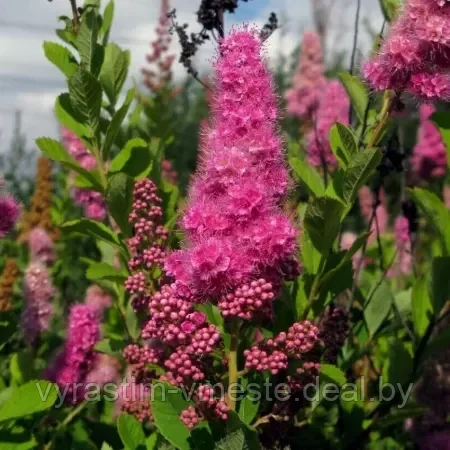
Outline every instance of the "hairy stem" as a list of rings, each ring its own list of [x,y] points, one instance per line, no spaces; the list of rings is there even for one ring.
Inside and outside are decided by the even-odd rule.
[[[228,386],[227,403],[230,409],[235,410],[236,406],[236,398],[234,390],[235,384],[237,383],[238,379],[237,355],[239,340],[239,328],[240,324],[238,319],[233,319],[231,326],[231,335],[230,348],[228,356]]]

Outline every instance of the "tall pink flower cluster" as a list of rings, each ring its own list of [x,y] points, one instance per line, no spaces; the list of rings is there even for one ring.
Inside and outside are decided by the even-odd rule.
[[[399,216],[396,220],[394,225],[395,231],[396,242],[397,250],[396,263],[396,267],[398,274],[408,275],[412,270],[413,258],[412,254],[411,235],[410,230],[409,223],[408,219],[404,216]]]
[[[293,77],[291,89],[287,90],[285,96],[287,104],[287,112],[292,115],[300,118],[302,121],[311,122],[315,120],[316,114],[323,91],[327,82],[324,76],[325,68],[323,62],[323,54],[320,37],[318,33],[314,31],[308,31],[304,33],[300,54],[299,64]]]
[[[417,143],[414,148],[411,160],[411,164],[414,171],[419,177],[425,180],[445,175],[447,168],[447,158],[445,146],[439,131],[434,123],[429,120],[435,109],[432,105],[425,104],[420,107],[420,123]]]
[[[289,181],[283,158],[283,146],[277,130],[278,109],[269,73],[261,58],[261,42],[256,32],[246,29],[234,31],[220,43],[220,56],[216,64],[216,98],[213,105],[213,116],[209,130],[203,140],[202,157],[199,169],[190,188],[188,203],[181,222],[185,237],[183,249],[172,253],[166,258],[165,269],[175,280],[180,293],[184,290],[188,291],[195,302],[206,298],[217,301],[222,309],[233,315],[251,317],[259,312],[256,302],[260,294],[255,291],[248,291],[253,281],[264,279],[263,285],[270,283],[275,294],[283,279],[298,272],[298,264],[295,259],[296,245],[296,230],[281,208],[281,203],[287,192]],[[243,311],[235,296],[242,298],[236,289],[243,287],[254,302],[242,301]],[[234,292],[229,301],[236,305],[228,307],[227,295]]]
[[[30,260],[33,262],[40,262],[45,265],[50,266],[54,263],[56,256],[53,240],[50,237],[45,229],[38,227],[36,227],[29,232],[27,239],[30,255]]]
[[[154,269],[163,265],[166,255],[164,248],[164,244],[167,238],[167,230],[161,225],[163,214],[161,206],[162,200],[157,194],[157,187],[151,180],[147,179],[137,181],[134,188],[133,201],[133,209],[129,216],[129,222],[133,227],[134,233],[133,237],[128,240],[128,246],[132,255],[128,265],[132,273],[125,283],[125,287],[129,293],[133,296],[133,305],[136,310],[141,309],[148,304],[149,298],[146,288],[147,279]]]
[[[20,206],[12,196],[6,193],[4,179],[0,176],[0,239],[4,237],[10,231],[11,231],[19,217],[20,213]]]
[[[105,202],[103,196],[97,192],[82,188],[74,187],[73,190],[74,203],[83,208],[85,216],[93,220],[101,221],[105,219],[107,214]],[[62,129],[62,140],[67,150],[83,169],[92,170],[96,168],[96,162],[94,157],[84,145],[79,138],[68,129]]]
[[[67,392],[66,401],[74,404],[79,403],[83,398],[84,392],[84,384],[90,371],[94,368],[96,361],[96,354],[93,348],[100,338],[100,324],[96,311],[87,305],[78,304],[71,307],[68,322],[68,333],[66,342],[62,350],[60,351],[52,365],[47,369],[46,378],[55,383],[59,386],[61,390]]]
[[[21,328],[25,339],[29,344],[33,344],[42,332],[49,330],[51,321],[53,314],[53,306],[52,302],[55,292],[47,269],[41,262],[32,262],[25,271],[24,282],[24,295],[25,303],[21,318]]]
[[[312,129],[307,136],[307,148],[308,160],[311,165],[315,167],[320,167],[333,168],[337,166],[337,160],[332,152],[329,140],[329,136],[332,126],[338,122],[347,125],[349,118],[350,101],[347,92],[340,82],[336,80],[332,80],[325,86],[321,88],[323,93],[316,112],[315,122]]]
[[[170,32],[171,25],[168,16],[170,9],[169,0],[161,0],[161,8],[159,22],[156,31],[156,38],[151,44],[151,50],[147,57],[147,62],[153,66],[153,68],[142,68],[142,72],[144,76],[144,82],[149,90],[153,92],[157,92],[167,85],[172,78],[172,66],[176,56],[168,54],[168,52],[172,39]]]
[[[363,75],[375,90],[393,89],[399,92],[406,91],[426,101],[439,100],[445,100],[450,98],[449,50],[450,40],[450,3],[443,0],[406,0],[403,10],[392,27],[389,34],[383,43],[377,55],[368,61],[363,68]]]

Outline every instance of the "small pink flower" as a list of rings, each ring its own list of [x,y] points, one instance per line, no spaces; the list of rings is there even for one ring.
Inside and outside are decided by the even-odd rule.
[[[0,192],[0,238],[3,238],[14,226],[19,217],[20,213],[20,206],[11,195],[4,194]]]

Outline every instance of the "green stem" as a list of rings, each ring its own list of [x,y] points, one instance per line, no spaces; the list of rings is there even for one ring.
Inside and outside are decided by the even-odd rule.
[[[394,102],[395,96],[392,96],[391,91],[386,91],[384,95],[383,105],[380,114],[380,119],[375,129],[370,138],[368,143],[367,148],[371,148],[375,147],[378,142],[385,127],[390,116]]]
[[[93,150],[93,152],[96,162],[97,169],[99,173],[100,177],[100,180],[104,190],[106,191],[108,180],[107,181],[107,176],[105,172],[105,168],[98,143],[96,138],[94,141]]]
[[[73,30],[75,34],[79,34],[78,33],[80,26],[78,11],[76,0],[69,0],[71,4],[73,17]]]
[[[239,340],[239,330],[240,324],[238,319],[233,319],[231,326],[231,333],[230,348],[228,356],[228,386],[227,403],[230,409],[235,410],[236,406],[236,402],[234,385],[237,383],[238,379],[237,355]]]
[[[314,302],[318,297],[321,284],[321,276],[326,262],[326,258],[322,256],[319,265],[318,273],[314,279],[313,285],[312,285],[308,299],[308,303],[304,311],[303,316],[303,320],[306,320]]]

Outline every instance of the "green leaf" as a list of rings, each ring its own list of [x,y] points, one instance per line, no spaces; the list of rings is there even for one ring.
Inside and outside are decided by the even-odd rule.
[[[125,450],[145,450],[146,447],[145,442],[146,441],[142,426],[135,418],[136,417],[126,414],[121,414],[118,419],[117,424],[117,428],[121,439],[125,447]]]
[[[325,192],[323,181],[320,175],[315,168],[308,164],[307,162],[296,157],[290,157],[289,162],[291,167],[300,180],[305,184],[311,194],[317,197],[324,196]]]
[[[197,304],[197,310],[201,312],[207,316],[208,322],[216,326],[220,331],[224,331],[224,320],[218,307],[210,303],[203,304]]]
[[[377,149],[367,149],[358,153],[351,161],[345,173],[342,190],[344,200],[351,208],[356,198],[359,190],[374,172],[382,158],[381,152]]]
[[[438,257],[433,259],[432,264],[432,299],[433,311],[437,317],[448,300],[450,300],[450,257]]]
[[[383,367],[383,383],[388,383],[395,386],[398,382],[401,386],[407,383],[411,375],[413,368],[413,360],[410,354],[407,350],[404,343],[394,338],[389,340],[388,358],[386,360]]]
[[[77,162],[70,156],[60,142],[49,138],[36,138],[36,143],[40,150],[49,158],[60,163],[76,172],[88,181],[90,185],[98,191],[102,193],[103,188],[99,180],[94,173],[81,168]]]
[[[148,175],[152,169],[153,157],[146,142],[142,139],[138,138],[130,139],[125,146],[112,161],[111,164],[110,173],[123,172],[132,177],[137,179]]]
[[[310,274],[317,274],[321,260],[321,253],[315,248],[306,228],[302,233],[301,242],[301,249],[302,261],[305,267]]]
[[[336,123],[330,130],[330,140],[331,148],[333,153],[339,161],[342,168],[346,169],[358,152],[358,140],[351,129],[340,123]]]
[[[346,375],[337,367],[333,365],[327,364],[321,364],[320,377],[322,379],[329,382],[331,381],[341,387],[347,383]]]
[[[94,350],[97,352],[119,357],[122,355],[123,349],[127,346],[127,342],[123,340],[114,339],[104,339],[96,344]]]
[[[128,70],[130,61],[130,55],[128,51],[123,51],[116,43],[109,43],[106,47],[104,62],[101,69],[100,75],[99,77],[104,90],[112,106],[116,104],[118,98],[128,74]]]
[[[380,285],[375,286],[369,294],[367,303],[364,310],[364,317],[371,337],[373,337],[380,327],[388,315],[392,306],[391,299],[392,294],[389,285],[383,280]]]
[[[331,249],[339,231],[341,219],[345,207],[340,201],[327,197],[321,197],[316,199],[308,206],[305,214],[304,225],[308,233],[315,248],[323,255],[327,255]]]
[[[83,219],[76,220],[68,222],[62,225],[62,230],[65,232],[79,234],[96,238],[115,245],[115,246],[119,246],[120,242],[116,234],[112,231],[105,225],[102,223],[83,218]]]
[[[424,189],[416,188],[412,189],[408,189],[408,191],[414,200],[427,218],[429,223],[434,227],[439,234],[445,255],[450,257],[450,228],[448,225],[450,221],[450,212],[436,194]]]
[[[146,450],[157,450],[158,437],[158,433],[156,432],[154,432],[147,438],[146,443]]]
[[[126,315],[125,320],[128,332],[134,340],[138,339],[141,333],[140,325],[139,322],[138,317],[135,311],[134,310],[131,302],[128,302],[126,309]]]
[[[246,445],[248,446],[248,450],[261,450],[261,446],[258,435],[255,429],[243,423],[238,414],[234,411],[229,411],[228,415],[228,419],[226,422],[226,427],[227,435],[232,434],[238,430],[242,430],[244,434],[245,438]]]
[[[113,449],[107,442],[103,442],[101,449],[102,450],[113,450]]]
[[[104,280],[121,283],[125,281],[128,276],[124,271],[108,264],[103,262],[98,263],[96,262],[90,264],[86,272],[86,278],[93,281],[100,280]]]
[[[114,143],[117,136],[120,130],[120,128],[128,112],[135,95],[135,89],[130,89],[127,94],[124,103],[120,109],[115,113],[107,129],[102,153],[104,161],[108,160],[109,153],[111,148]]]
[[[52,42],[44,41],[43,46],[45,55],[47,59],[63,72],[66,77],[70,77],[76,72],[78,68],[78,64],[75,58],[71,52],[68,48],[62,45]]]
[[[360,79],[353,76],[348,73],[340,73],[339,77],[345,88],[351,100],[352,105],[360,122],[364,124],[364,119],[368,105],[369,99],[369,95],[367,90],[365,86]]]
[[[386,21],[391,22],[395,17],[401,5],[401,4],[400,0],[379,0],[382,11]]]
[[[59,95],[56,101],[55,108],[55,113],[58,120],[63,126],[71,131],[80,138],[87,137],[91,136],[89,129],[82,123],[83,119],[81,115],[77,114],[74,110],[70,101],[70,97],[68,93],[64,93]]]
[[[383,428],[390,427],[397,424],[403,424],[407,419],[419,417],[423,416],[428,409],[425,407],[414,405],[407,405],[403,408],[392,408],[389,414],[385,416],[380,418],[377,422],[377,427]]]
[[[32,354],[30,350],[25,349],[17,353],[12,354],[10,361],[11,385],[21,385],[29,381],[33,378],[33,358]]]
[[[83,124],[87,126],[90,132],[90,137],[96,136],[99,128],[100,115],[102,104],[102,89],[100,84],[92,74],[80,68],[73,76],[69,78],[69,93],[72,106],[76,113],[81,117]]]
[[[423,276],[416,279],[415,283],[412,290],[412,315],[415,331],[418,336],[422,337],[426,331],[430,322],[431,317],[433,313],[433,309],[430,296],[428,279]]]
[[[229,434],[224,438],[217,443],[215,447],[216,450],[249,450],[249,447],[246,441],[244,431],[241,429],[239,429]]]
[[[238,415],[244,424],[250,425],[257,415],[259,409],[261,394],[261,389],[263,384],[263,380],[261,374],[252,372],[252,373],[246,375],[240,379],[240,383],[245,393],[243,399],[239,403]],[[257,385],[258,389],[254,389]]]
[[[106,199],[109,212],[126,237],[131,236],[131,226],[128,220],[128,217],[132,208],[132,197],[134,184],[133,179],[128,176],[124,173],[117,173],[110,176],[108,180]]]
[[[76,42],[80,57],[82,67],[88,72],[92,72],[97,45],[98,35],[98,28],[97,17],[95,11],[89,10],[83,15],[83,19],[77,37]]]
[[[184,399],[181,391],[175,387],[159,382],[154,382],[152,392],[153,396],[152,405],[152,411],[156,425],[160,433],[172,444],[179,450],[210,450],[214,448],[212,437],[207,429],[203,428],[199,428],[189,431],[180,419],[181,412],[189,406],[189,402]]]
[[[103,20],[100,29],[100,36],[103,36],[103,44],[105,47],[108,42],[112,24],[113,23],[115,7],[114,0],[111,0],[105,8],[103,15]]]
[[[57,400],[57,393],[55,385],[47,381],[39,380],[34,380],[15,389],[12,394],[2,405],[0,412],[0,422],[20,418],[50,409]]]

